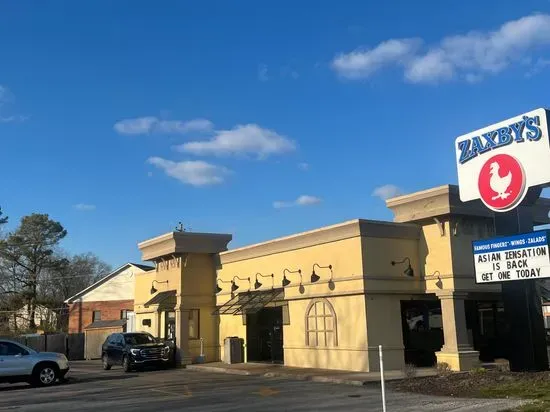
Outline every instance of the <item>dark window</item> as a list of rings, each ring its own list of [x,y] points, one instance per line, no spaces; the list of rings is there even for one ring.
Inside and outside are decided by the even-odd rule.
[[[199,309],[192,309],[190,310],[189,311],[189,339],[199,339],[200,337],[200,313]]]
[[[28,351],[27,351],[19,346],[9,342],[0,342],[0,356],[7,356],[24,355],[28,355]]]
[[[93,322],[102,320],[101,319],[101,311],[93,311],[92,323]]]
[[[151,343],[155,343],[155,340],[152,335],[151,335],[144,333],[130,333],[132,334],[128,334],[124,335],[124,337],[126,344],[133,345],[137,345]]]

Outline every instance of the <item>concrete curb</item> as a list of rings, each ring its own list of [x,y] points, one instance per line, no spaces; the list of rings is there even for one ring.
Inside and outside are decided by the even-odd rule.
[[[187,365],[185,369],[193,371],[206,372],[220,373],[238,375],[250,376],[251,375],[261,375],[259,374],[254,374],[249,371],[242,370],[236,369],[229,369],[207,366],[203,366]]]
[[[355,386],[363,386],[371,381],[353,380],[327,376],[318,376],[303,374],[299,374],[280,372],[276,372],[256,373],[252,371],[248,371],[236,369],[229,369],[216,367],[204,366],[187,365],[186,369],[193,371],[204,372],[220,373],[247,376],[259,376],[269,378],[280,378],[299,381],[307,381],[324,383],[341,384]]]

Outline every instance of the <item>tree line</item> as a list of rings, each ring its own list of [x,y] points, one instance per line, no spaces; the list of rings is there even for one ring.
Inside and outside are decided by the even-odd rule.
[[[71,255],[60,247],[60,242],[68,235],[61,223],[50,218],[48,214],[33,213],[22,218],[18,226],[11,232],[4,234],[0,232],[0,332],[9,330],[17,332],[34,332],[39,328],[49,330],[66,330],[68,321],[68,312],[64,301],[111,272],[111,267],[92,253]],[[54,324],[36,325],[36,313],[45,309],[56,314]],[[0,231],[8,222],[8,217],[4,215],[0,207]]]

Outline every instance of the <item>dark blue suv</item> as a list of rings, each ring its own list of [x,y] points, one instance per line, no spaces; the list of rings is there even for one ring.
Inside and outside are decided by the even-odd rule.
[[[102,361],[103,369],[108,370],[114,365],[122,365],[125,372],[129,372],[140,367],[151,365],[166,366],[174,365],[173,346],[171,342],[163,342],[154,338],[151,334],[143,332],[133,332],[131,333],[114,333],[109,335],[102,346]]]

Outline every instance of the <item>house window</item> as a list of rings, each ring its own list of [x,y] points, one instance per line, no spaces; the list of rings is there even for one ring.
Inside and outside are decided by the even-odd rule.
[[[337,346],[337,321],[334,309],[328,300],[324,299],[314,299],[308,306],[306,310],[305,324],[306,336],[306,346],[317,347],[332,347]]]
[[[120,311],[120,319],[124,319],[124,320],[128,319],[128,313],[132,311],[126,310],[128,309],[124,309]]]
[[[101,311],[93,311],[92,323],[93,322],[102,320],[101,319]]]
[[[200,337],[200,313],[199,309],[192,309],[190,310],[189,311],[189,339],[199,339]]]

